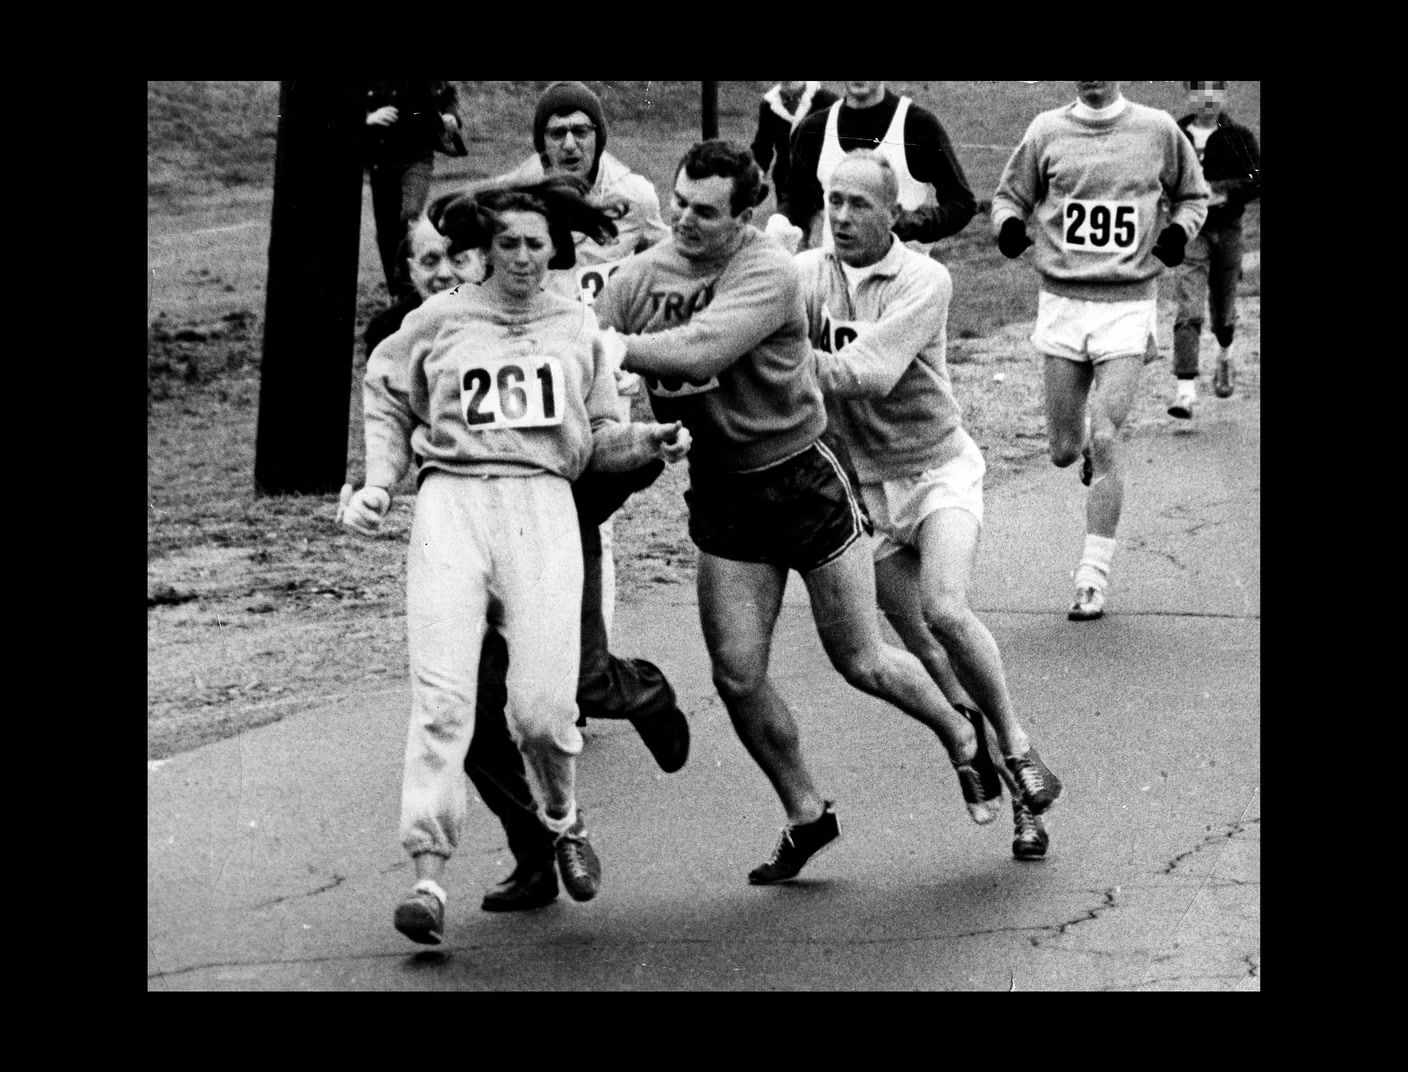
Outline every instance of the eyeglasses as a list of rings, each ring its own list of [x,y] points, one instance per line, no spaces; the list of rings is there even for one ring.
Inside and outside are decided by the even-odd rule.
[[[567,134],[571,134],[576,141],[582,141],[596,132],[596,127],[591,124],[577,124],[569,126],[547,127],[545,131],[546,138],[554,142],[561,142],[565,141]]]

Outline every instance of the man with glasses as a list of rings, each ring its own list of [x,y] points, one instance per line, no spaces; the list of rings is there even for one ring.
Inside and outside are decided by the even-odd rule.
[[[549,288],[591,305],[609,277],[628,258],[669,236],[669,231],[662,218],[659,198],[652,184],[606,150],[607,126],[599,98],[590,88],[578,81],[559,81],[547,86],[536,105],[532,133],[537,154],[523,163],[509,178],[516,182],[536,180],[546,174],[567,173],[581,177],[590,187],[590,198],[599,205],[613,207],[619,215],[617,240],[605,246],[581,235],[574,235],[577,262],[572,270],[549,272]]]

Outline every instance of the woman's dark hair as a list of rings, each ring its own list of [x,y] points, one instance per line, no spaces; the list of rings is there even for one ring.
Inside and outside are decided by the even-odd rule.
[[[589,202],[587,184],[576,175],[564,174],[547,177],[537,182],[489,187],[473,194],[451,193],[435,199],[427,210],[427,216],[438,231],[447,237],[450,256],[468,248],[487,249],[495,234],[505,229],[500,215],[512,211],[536,212],[547,219],[555,251],[548,267],[552,269],[571,268],[575,263],[575,244],[571,233],[580,233],[599,243],[608,241],[616,236],[617,228],[610,212]]]
[[[769,186],[762,178],[762,173],[750,149],[740,144],[721,139],[711,139],[694,144],[682,157],[676,175],[682,170],[691,179],[697,180],[717,176],[731,179],[730,213],[735,216],[747,209],[761,204],[769,192]]]

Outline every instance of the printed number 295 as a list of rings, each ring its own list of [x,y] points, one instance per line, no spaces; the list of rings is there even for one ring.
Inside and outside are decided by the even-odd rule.
[[[1064,244],[1067,249],[1097,251],[1132,249],[1137,243],[1137,206],[1129,202],[1087,201],[1072,199],[1065,202],[1065,217]]]

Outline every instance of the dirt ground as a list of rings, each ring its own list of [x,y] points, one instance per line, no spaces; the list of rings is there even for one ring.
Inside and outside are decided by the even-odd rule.
[[[254,315],[237,309],[209,322],[176,324],[157,319],[149,341],[148,759],[158,759],[338,699],[398,684],[407,672],[404,620],[404,553],[414,495],[397,496],[383,535],[370,541],[345,532],[333,523],[335,496],[256,498],[252,489],[254,426],[258,410],[257,325]],[[1040,361],[1027,341],[1030,322],[1012,324],[990,337],[950,340],[950,368],[966,424],[986,453],[989,491],[1023,468],[1046,465]],[[685,534],[685,468],[681,464],[630,501],[615,519],[618,602],[623,605],[645,598],[689,597],[695,553]],[[1203,407],[1231,405],[1260,393],[1259,253],[1248,256],[1237,348],[1240,363],[1237,396],[1226,402],[1213,399],[1206,379],[1215,345],[1205,331]],[[1161,301],[1162,360],[1148,367],[1130,431],[1154,422],[1173,423],[1164,411],[1171,391],[1171,304]],[[353,443],[360,441],[359,389],[361,358],[353,367]]]

